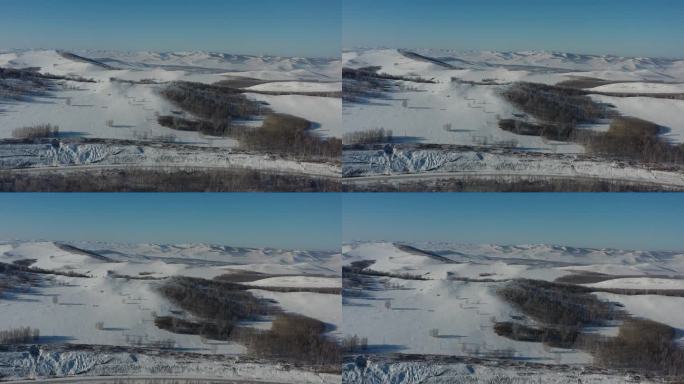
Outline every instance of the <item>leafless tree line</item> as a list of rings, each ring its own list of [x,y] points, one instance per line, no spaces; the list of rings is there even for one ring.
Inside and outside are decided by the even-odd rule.
[[[341,190],[341,179],[335,178],[301,175],[282,174],[275,172],[239,168],[217,169],[143,169],[129,168],[125,167],[115,170],[80,170],[76,172],[56,173],[52,172],[36,173],[26,173],[7,171],[0,171],[0,191],[27,192],[126,192],[137,191],[160,192],[244,192],[261,191],[284,192],[336,192]]]
[[[31,139],[42,138],[57,137],[59,134],[59,126],[55,125],[47,124],[39,124],[39,125],[17,128],[12,131],[13,137],[19,139]]]
[[[392,130],[387,130],[383,128],[373,128],[367,130],[345,133],[342,140],[343,144],[346,145],[367,144],[384,143],[391,142],[393,135]]]
[[[12,329],[0,331],[0,344],[15,344],[30,343],[39,339],[40,333],[39,329],[28,327],[20,327]]]

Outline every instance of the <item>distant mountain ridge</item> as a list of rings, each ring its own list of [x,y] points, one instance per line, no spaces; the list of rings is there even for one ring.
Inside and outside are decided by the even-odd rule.
[[[116,51],[110,50],[28,50],[13,49],[15,50],[0,50],[0,66],[17,67],[42,67],[52,72],[54,65],[68,63],[75,65],[87,65],[96,70],[132,70],[156,68],[183,71],[210,71],[218,73],[239,72],[256,73],[264,72],[279,73],[290,73],[299,77],[326,80],[336,80],[341,77],[341,58],[311,58],[272,56],[265,55],[261,56],[197,51],[191,52]],[[78,68],[85,69],[87,67],[73,67],[72,72]]]
[[[440,67],[471,68],[503,67],[508,66],[513,67],[547,68],[551,70],[578,71],[597,71],[601,70],[622,71],[650,71],[661,74],[665,77],[675,77],[684,76],[684,58],[669,58],[627,57],[612,55],[599,55],[544,51],[521,51],[517,52],[495,51],[463,51],[440,49],[376,49],[365,48],[357,50],[343,50],[344,63],[359,66],[380,65],[392,61],[397,62],[404,58],[412,58],[417,61],[430,62]]]

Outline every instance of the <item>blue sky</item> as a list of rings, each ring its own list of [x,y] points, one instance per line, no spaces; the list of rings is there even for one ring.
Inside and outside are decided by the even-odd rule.
[[[460,243],[529,244],[545,243],[558,245],[653,250],[684,250],[684,237],[681,232],[684,225],[684,194],[574,194],[552,193],[547,194],[433,193],[429,194],[396,193],[392,194],[343,194],[343,237],[344,241],[361,240],[415,241],[450,241]]]
[[[341,29],[341,0],[108,0],[0,0],[0,48],[40,48],[174,51],[181,50],[203,50],[236,53],[299,56],[339,56]]]
[[[37,194],[0,194],[0,239],[87,241],[103,241],[133,243],[206,243],[245,246],[340,250],[341,232],[340,196],[336,194],[280,194],[268,193],[174,194],[170,193],[156,194],[117,193],[111,194],[60,194],[41,193]]]
[[[448,48],[462,50],[553,50],[580,53],[611,54],[637,56],[684,57],[684,1],[676,0],[344,0],[343,19],[343,47],[348,48],[363,46],[383,46],[399,48]]]

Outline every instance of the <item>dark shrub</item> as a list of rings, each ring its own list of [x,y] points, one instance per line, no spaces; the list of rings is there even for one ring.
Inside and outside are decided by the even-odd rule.
[[[295,116],[284,114],[269,114],[265,119],[261,127],[245,132],[240,141],[246,148],[288,154],[306,158],[320,158],[339,161],[341,154],[341,140],[334,138],[323,138],[310,131],[311,123],[307,120]]]
[[[342,354],[341,347],[335,341],[327,339],[323,334],[326,329],[325,324],[318,320],[299,315],[289,314],[281,314],[274,319],[271,330],[264,332],[257,331],[244,333],[241,338],[247,345],[251,353],[260,356],[281,358],[299,362],[320,365],[340,365]]]

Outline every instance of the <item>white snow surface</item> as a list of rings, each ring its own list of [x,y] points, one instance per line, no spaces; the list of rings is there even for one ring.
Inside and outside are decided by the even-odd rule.
[[[59,126],[63,136],[73,136],[120,139],[154,140],[164,137],[174,136],[177,142],[198,145],[222,147],[235,147],[235,140],[218,138],[209,139],[195,132],[173,130],[157,124],[156,114],[167,115],[175,108],[157,93],[163,85],[151,84],[132,84],[110,81],[111,78],[136,81],[147,79],[162,83],[179,80],[207,83],[214,83],[225,79],[229,76],[240,76],[270,80],[289,80],[289,83],[268,83],[275,88],[279,84],[289,84],[289,88],[338,88],[341,71],[339,59],[318,59],[236,55],[202,52],[185,52],[165,53],[141,52],[85,51],[76,53],[95,62],[64,57],[58,50],[15,50],[0,52],[0,66],[12,68],[40,68],[39,72],[65,76],[76,76],[95,80],[95,83],[64,81],[63,87],[47,97],[36,97],[31,102],[13,103],[0,110],[0,138],[10,138],[15,128],[48,123]],[[339,118],[341,105],[337,110],[324,99],[302,95],[286,102],[290,104],[305,103],[304,110],[312,108],[318,112],[315,122],[327,126],[321,131],[337,133],[340,127],[327,128],[329,122]],[[112,127],[106,123],[113,119]],[[324,114],[333,113],[333,117]]]
[[[373,261],[368,269],[388,273],[398,277],[382,277],[359,295],[345,295],[343,303],[344,329],[345,334],[367,337],[371,352],[395,352],[424,355],[457,355],[461,356],[523,358],[546,364],[585,364],[591,362],[591,356],[583,351],[550,348],[538,343],[520,342],[496,335],[492,329],[493,321],[508,321],[522,314],[496,295],[496,289],[511,279],[520,278],[553,281],[560,277],[573,274],[594,273],[615,274],[620,278],[591,285],[605,288],[680,289],[679,279],[684,275],[684,251],[645,251],[589,248],[545,245],[474,245],[445,242],[415,243],[417,250],[388,242],[359,242],[346,244],[343,248],[343,263],[348,264],[361,261]],[[670,316],[657,315],[632,296],[617,295],[622,300],[610,300],[625,304],[625,310],[630,314],[664,322],[678,328],[680,311]],[[427,281],[401,278],[404,274],[421,277]],[[609,334],[615,327],[607,327],[594,331]],[[674,305],[679,298],[660,298]]]
[[[518,135],[500,129],[497,124],[498,118],[511,118],[518,111],[497,94],[510,82],[523,81],[551,84],[579,77],[601,78],[606,80],[635,82],[606,85],[596,90],[607,91],[650,89],[664,92],[681,91],[684,80],[684,60],[587,55],[551,52],[461,52],[446,50],[417,50],[411,51],[440,61],[445,65],[418,58],[409,58],[398,49],[359,49],[342,52],[342,64],[346,67],[357,68],[373,66],[381,68],[378,72],[398,76],[432,79],[436,84],[397,81],[399,88],[387,94],[387,98],[374,99],[367,103],[345,103],[343,110],[344,133],[383,127],[392,131],[396,140],[408,142],[472,145],[509,143],[514,142],[518,148],[539,152],[584,153],[582,146],[549,142],[538,137]],[[681,116],[680,110],[671,104],[666,104],[654,114],[662,114],[665,109],[668,116]],[[493,80],[494,85],[453,83],[452,78],[467,81]],[[678,135],[681,122],[670,119],[666,126]]]
[[[350,383],[383,384],[387,383],[396,384],[442,384],[461,383],[484,384],[503,382],[513,384],[527,384],[531,383],[546,384],[574,384],[578,383],[589,384],[622,384],[632,382],[638,382],[646,384],[661,383],[645,378],[618,372],[614,373],[598,370],[594,372],[583,368],[565,367],[561,369],[545,366],[533,366],[515,363],[476,361],[451,362],[431,361],[429,357],[425,360],[414,360],[394,361],[380,357],[373,356],[368,358],[359,357],[353,362],[345,363],[343,370],[343,382]]]
[[[211,168],[249,168],[270,171],[317,175],[329,177],[339,177],[340,169],[337,165],[325,163],[315,163],[284,159],[276,156],[219,149],[207,149],[187,147],[171,147],[155,144],[144,145],[97,143],[66,143],[61,141],[55,145],[48,143],[43,144],[21,143],[0,144],[0,168],[39,168],[81,166],[97,167],[118,166],[161,167],[165,166]]]
[[[614,83],[591,88],[589,90],[593,91],[606,92],[631,93],[684,93],[684,83],[677,83],[673,84],[665,83],[630,82],[629,82],[627,83]]]
[[[493,149],[481,150],[420,149],[393,147],[387,147],[383,150],[344,150],[342,175],[355,182],[354,178],[374,177],[387,176],[413,175],[421,177],[446,177],[475,175],[498,177],[516,176],[543,177],[581,177],[595,179],[620,180],[628,182],[656,184],[681,188],[684,184],[684,174],[676,171],[655,169],[618,162],[574,155],[550,154],[534,154]]]
[[[190,383],[197,379],[218,379],[222,381],[232,379],[241,382],[308,383],[327,384],[340,383],[340,375],[310,372],[285,365],[254,361],[242,361],[238,358],[225,356],[215,359],[181,356],[169,357],[138,353],[121,352],[95,353],[88,351],[53,351],[47,348],[23,352],[0,352],[0,373],[5,379],[12,380],[32,379],[36,380],[60,377],[97,377],[109,376],[114,382],[127,375],[132,379],[139,377],[142,381],[147,378],[160,378],[160,374],[168,380],[180,383]]]
[[[340,254],[328,251],[317,251],[246,248],[199,244],[176,245],[92,243],[72,243],[77,249],[61,243],[50,242],[0,241],[0,262],[10,264],[20,260],[33,259],[32,267],[64,273],[84,274],[90,277],[47,275],[41,284],[28,290],[10,288],[0,300],[0,330],[26,326],[40,329],[41,335],[40,343],[68,343],[110,345],[129,345],[137,340],[145,344],[173,339],[175,347],[201,353],[240,354],[246,350],[242,345],[230,342],[206,341],[196,335],[175,334],[156,328],[153,317],[168,315],[177,308],[157,293],[155,287],[162,283],[161,279],[172,276],[186,276],[210,279],[220,275],[237,273],[240,269],[270,273],[305,276],[309,274],[339,276]],[[284,311],[304,314],[340,326],[330,306],[306,306],[307,302],[327,302],[330,295],[312,293],[304,300],[298,300],[297,295],[284,294],[271,296]],[[103,322],[103,327],[96,327],[97,322]],[[132,280],[117,276],[132,276]]]
[[[290,81],[282,81],[280,82],[272,82],[251,86],[244,89],[262,91],[289,92],[342,92],[342,84],[339,82],[312,82]]]
[[[648,277],[633,277],[629,278],[618,278],[590,284],[585,284],[586,286],[602,288],[636,289],[659,290],[684,290],[684,279],[672,279]]]
[[[341,280],[337,277],[300,276],[279,276],[277,277],[271,277],[244,283],[242,284],[263,287],[300,287],[323,288],[341,288]]]

